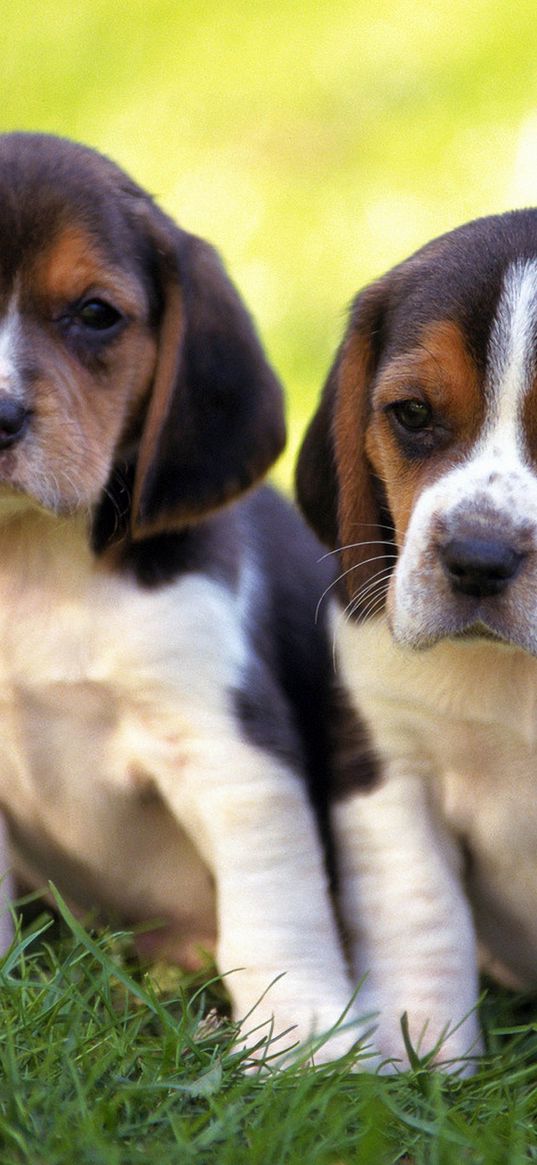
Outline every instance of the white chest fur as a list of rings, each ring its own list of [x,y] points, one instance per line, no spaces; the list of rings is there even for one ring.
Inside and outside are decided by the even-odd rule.
[[[404,651],[395,646],[383,619],[357,627],[341,624],[336,631],[342,672],[359,711],[366,724],[386,775],[394,764],[419,777],[426,794],[420,811],[430,816],[430,843],[434,847],[437,824],[463,845],[465,854],[469,856],[467,886],[479,938],[494,960],[506,967],[508,978],[527,984],[537,982],[537,920],[534,909],[537,875],[537,660],[520,650],[507,648],[489,641],[445,642],[425,652]],[[388,827],[379,795],[378,831]]]
[[[35,885],[56,877],[79,902],[120,908],[122,918],[146,919],[163,916],[185,931],[191,915],[197,939],[207,939],[214,931],[213,891],[207,870],[162,800],[150,794],[164,782],[172,783],[179,797],[182,773],[188,769],[200,737],[212,733],[222,741],[231,733],[230,691],[240,676],[245,650],[237,607],[224,587],[194,573],[165,588],[144,591],[128,578],[95,569],[78,528],[42,517],[27,518],[4,532],[6,569],[0,571],[0,800],[13,829],[15,868]]]
[[[128,577],[101,570],[88,553],[84,533],[73,524],[26,513],[24,519],[0,522],[0,803],[8,823],[14,869],[33,885],[42,886],[51,877],[74,904],[116,912],[122,925],[159,919],[165,924],[145,949],[193,966],[202,947],[216,945],[217,966],[227,977],[235,1018],[242,1019],[256,1007],[254,1027],[270,1022],[278,1033],[292,1031],[291,1042],[331,1028],[346,1010],[351,992],[329,896],[323,857],[305,783],[296,767],[278,753],[253,742],[237,717],[235,693],[245,690],[253,650],[248,632],[250,610],[265,601],[264,581],[245,549],[236,546],[238,582],[234,591],[202,574],[184,574],[175,584],[144,590]],[[355,1036],[343,1036],[344,1049]]]

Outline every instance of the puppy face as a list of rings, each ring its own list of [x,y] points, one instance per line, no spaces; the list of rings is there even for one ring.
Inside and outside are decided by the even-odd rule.
[[[39,254],[29,253],[4,282],[0,305],[0,482],[3,486],[0,507],[34,502],[61,515],[94,504],[105,487],[118,443],[149,389],[155,371],[157,347],[155,329],[151,327],[149,296],[139,275],[124,262],[112,261],[85,225],[72,220],[59,224]],[[27,235],[31,228],[27,221],[22,228]]]
[[[284,443],[281,392],[262,352],[249,317],[210,246],[180,230],[112,163],[84,147],[44,135],[0,135],[0,516],[33,504],[63,516],[80,510],[94,515],[102,500],[128,489],[128,521],[135,537],[184,525],[237,495],[266,471]]]
[[[395,640],[411,647],[426,647],[445,637],[490,637],[537,652],[537,212],[530,211],[477,221],[435,242],[357,297],[349,328],[303,448],[298,471],[299,496],[309,519],[332,545],[341,547],[350,611],[364,617],[379,613],[385,606]]]

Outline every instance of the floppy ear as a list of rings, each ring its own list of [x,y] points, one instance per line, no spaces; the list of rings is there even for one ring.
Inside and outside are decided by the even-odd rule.
[[[394,557],[386,558],[387,550],[385,543],[392,540],[393,530],[381,482],[374,473],[367,456],[365,443],[370,405],[370,389],[382,350],[387,284],[383,279],[362,292],[354,302],[347,331],[325,385],[319,407],[309,427],[299,456],[296,481],[298,501],[306,517],[323,541],[334,549],[339,548],[347,591],[352,601]],[[365,606],[369,592],[363,596]]]
[[[166,216],[152,206],[149,215],[149,230],[163,307],[160,327],[158,361],[137,457],[131,516],[132,537],[139,538],[188,525],[236,497],[263,476],[284,447],[285,433],[281,388],[266,359],[251,320],[214,250],[208,244],[176,227]]]
[[[335,456],[333,426],[337,406],[338,384],[341,356],[341,351],[337,356],[324,387],[319,405],[307,429],[298,457],[295,480],[297,499],[305,517],[322,542],[334,549],[339,543],[338,528],[339,485]]]

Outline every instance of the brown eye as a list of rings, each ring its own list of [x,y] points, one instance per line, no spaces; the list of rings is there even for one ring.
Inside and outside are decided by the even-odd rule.
[[[122,318],[120,314],[112,305],[101,299],[95,298],[87,301],[80,306],[76,313],[76,320],[86,328],[95,331],[103,332],[112,329]]]
[[[390,410],[395,417],[399,425],[408,432],[417,432],[427,428],[431,425],[432,413],[430,407],[422,401],[417,399],[408,399],[392,405]]]

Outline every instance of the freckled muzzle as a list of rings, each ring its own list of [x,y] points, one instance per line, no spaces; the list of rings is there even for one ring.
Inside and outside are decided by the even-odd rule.
[[[537,512],[537,476],[522,460],[494,473],[490,473],[490,453],[486,448],[443,475],[417,496],[402,542],[402,547],[390,583],[387,605],[388,622],[396,641],[412,648],[427,647],[443,639],[487,635],[537,654],[537,525],[533,517]]]
[[[522,469],[516,474],[499,475],[498,481],[486,491],[481,473],[475,469],[469,483],[467,466],[446,476],[422,493],[416,504],[391,582],[388,598],[388,620],[396,641],[411,648],[427,647],[445,638],[489,634],[537,655],[537,527],[531,515],[537,511],[537,481],[532,471]]]

